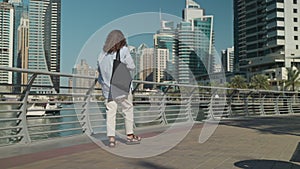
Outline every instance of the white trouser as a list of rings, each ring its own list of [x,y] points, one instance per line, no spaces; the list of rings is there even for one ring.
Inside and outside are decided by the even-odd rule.
[[[126,134],[133,134],[133,106],[132,102],[133,98],[132,94],[129,94],[127,99],[124,100],[120,102],[112,101],[108,102],[107,98],[105,101],[106,109],[107,121],[106,119],[107,129],[107,136],[115,136],[116,120],[116,115],[118,107],[119,104],[121,107],[121,111],[123,112],[125,120],[125,126]]]

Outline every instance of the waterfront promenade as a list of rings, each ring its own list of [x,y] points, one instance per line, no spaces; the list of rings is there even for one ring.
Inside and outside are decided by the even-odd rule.
[[[27,145],[17,145],[4,147],[0,148],[0,168],[29,169],[210,169],[214,168],[219,169],[227,169],[231,168],[242,169],[300,169],[300,115],[287,115],[285,116],[251,117],[232,120],[223,120],[208,141],[202,144],[198,143],[199,135],[203,126],[203,123],[196,124],[182,142],[167,152],[150,158],[126,158],[114,155],[104,150],[89,140],[87,136],[83,135],[38,142]],[[160,132],[162,128],[157,127],[155,128],[139,129],[138,133],[144,137],[144,141]],[[130,146],[129,149],[139,149],[142,151],[150,151],[147,147],[143,147],[143,141],[140,145]],[[119,143],[115,149],[128,149],[128,145]],[[181,130],[177,130],[174,134],[180,134]]]

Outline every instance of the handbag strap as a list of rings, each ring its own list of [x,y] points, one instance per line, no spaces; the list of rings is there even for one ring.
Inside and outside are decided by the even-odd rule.
[[[120,61],[120,49],[119,49],[116,54],[116,60]]]

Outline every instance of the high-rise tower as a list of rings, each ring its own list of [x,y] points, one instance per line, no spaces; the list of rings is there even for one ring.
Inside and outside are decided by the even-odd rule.
[[[29,48],[28,69],[34,69],[55,72],[60,72],[60,49],[61,17],[61,0],[30,0],[29,3],[29,42]],[[33,87],[32,91],[38,93],[50,93],[59,92],[59,77],[38,76],[34,84],[40,86],[53,86],[54,89],[49,88],[49,89],[37,87]]]
[[[13,41],[14,29],[13,25],[14,21],[14,10],[12,5],[7,2],[0,2],[0,65],[3,66],[12,67],[13,65]],[[0,83],[11,84],[12,84],[12,72],[2,71],[0,71]]]
[[[23,16],[21,17],[20,24],[18,28],[18,59],[17,59],[19,63],[18,64],[19,67],[23,69],[28,69],[28,59],[29,41],[28,39],[29,35],[29,21],[27,13],[23,13]],[[28,74],[24,73],[25,74],[22,74],[19,80],[21,85],[26,85],[28,82]]]
[[[214,46],[213,20],[213,16],[205,15],[204,9],[201,8],[199,4],[192,0],[187,0],[185,9],[183,11],[183,21],[178,24],[176,36],[178,43],[176,51],[177,59],[176,57],[178,68],[178,75],[179,83],[189,83],[193,78],[192,76],[196,77],[200,75],[207,74],[213,72],[214,58],[213,46]]]
[[[300,0],[250,0],[234,0],[234,35],[235,61],[235,70],[239,71],[243,71],[247,73],[249,79],[256,74],[263,74],[267,75],[274,85],[279,86],[281,82],[283,82],[285,77],[286,67],[291,67],[292,65],[300,67],[300,58],[299,60],[300,52],[300,28]]]
[[[22,64],[21,60],[19,58],[19,42],[18,29],[21,24],[21,19],[23,15],[27,15],[27,4],[26,6],[23,2],[23,0],[9,0],[8,2],[13,6],[14,12],[14,26],[13,45],[13,67],[16,67],[21,68],[21,64]],[[24,76],[19,72],[14,72],[13,75],[13,82],[12,80],[13,86],[13,91],[16,92],[20,92],[21,76]]]

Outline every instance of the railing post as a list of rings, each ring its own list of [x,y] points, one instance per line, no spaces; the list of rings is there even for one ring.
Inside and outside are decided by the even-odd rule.
[[[279,94],[277,98],[276,96],[275,108],[274,106],[275,112],[278,116],[279,114],[280,116],[279,105],[279,100],[280,96]]]
[[[193,93],[191,94],[190,95],[187,106],[187,110],[186,110],[188,114],[189,120],[191,122],[195,121],[194,120],[192,116],[192,106],[191,105]]]
[[[160,109],[159,107],[160,113],[162,116],[162,120],[164,125],[168,125],[168,123],[165,112],[166,104],[166,99],[165,95],[166,97],[165,93],[162,100],[162,103],[160,105]]]
[[[228,109],[229,117],[232,117],[233,116],[232,107],[233,97],[237,91],[238,90],[234,90],[229,94],[228,98],[229,96]]]
[[[230,97],[228,104],[228,116],[231,117],[232,117],[232,98]]]
[[[171,89],[171,85],[169,85],[167,89],[164,91],[163,92],[163,97],[162,101],[160,105],[160,108],[159,108],[161,116],[162,116],[162,120],[164,125],[168,125],[168,123],[167,118],[165,113],[166,105],[166,95],[169,89]],[[136,86],[139,86],[140,82],[139,84]]]
[[[249,97],[252,93],[252,91],[250,91],[247,95],[245,92],[244,96],[244,100],[245,108],[246,116],[247,116],[251,115],[249,113]]]
[[[91,125],[89,111],[87,110],[89,106],[91,97],[91,94],[94,90],[94,88],[97,82],[97,79],[95,79],[94,82],[91,87],[90,87],[86,93],[86,95],[84,99],[84,103],[85,102],[82,106],[83,110],[82,108],[81,115],[81,119],[83,122],[82,124],[83,132],[87,133],[89,135],[95,134],[94,133],[93,129]]]
[[[208,113],[210,118],[213,120],[215,120],[214,112],[213,107],[213,98],[215,97],[213,97],[217,91],[218,90],[213,90],[215,91],[211,92],[211,96],[209,104],[208,108],[209,106],[209,113]]]
[[[289,99],[287,100],[289,100],[288,103],[288,111],[289,113],[287,114],[294,114],[293,107],[292,106],[293,98],[292,100],[293,96],[292,94]]]
[[[245,105],[244,109],[246,113],[246,116],[249,116],[248,103],[248,94],[247,96],[245,92],[244,94],[244,99],[243,97],[244,101],[244,105]]]
[[[265,115],[264,106],[264,100],[266,95],[262,96],[264,97],[260,97],[261,100],[260,105],[260,113],[261,115]],[[262,95],[260,94],[259,94],[260,96]]]
[[[21,121],[18,122],[17,125],[22,125],[22,129],[19,132],[24,135],[24,139],[21,139],[20,143],[31,143],[31,139],[29,134],[26,115],[27,114],[28,102],[28,98],[30,91],[31,88],[35,79],[37,76],[37,74],[33,74],[29,80],[27,86],[23,92],[22,95],[20,99],[22,102],[22,104],[19,109],[20,109],[20,113],[18,113],[17,117],[21,117]]]

